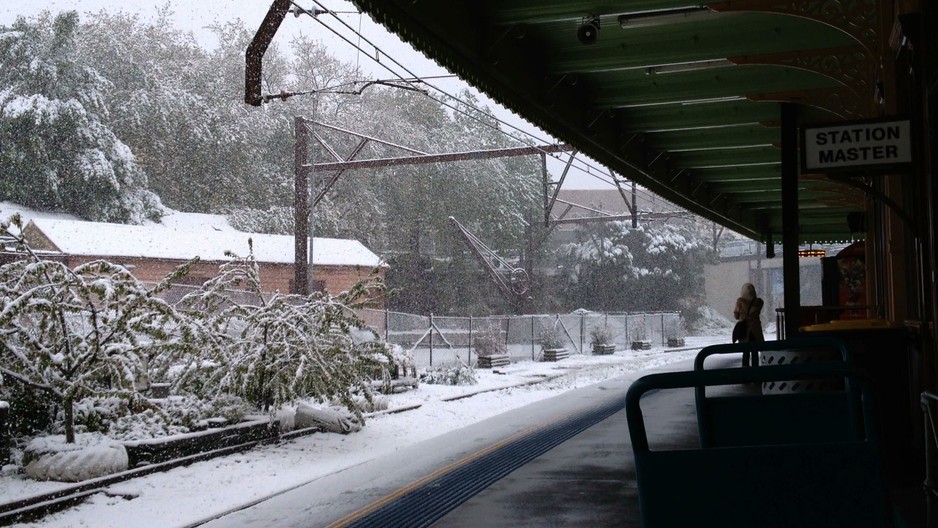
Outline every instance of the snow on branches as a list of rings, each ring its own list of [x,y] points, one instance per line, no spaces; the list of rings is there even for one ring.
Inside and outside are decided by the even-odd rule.
[[[261,293],[259,268],[251,249],[246,257],[236,257],[221,266],[218,275],[171,306],[159,295],[186,275],[197,259],[181,266],[151,289],[139,281],[125,267],[99,260],[71,267],[30,250],[21,234],[22,223],[18,216],[0,225],[0,235],[16,245],[22,257],[0,267],[0,375],[50,396],[62,409],[67,442],[75,442],[75,404],[87,397],[121,397],[136,411],[153,407],[142,400],[140,392],[153,381],[173,380],[177,390],[207,400],[232,395],[268,412],[289,403],[309,399],[343,405],[362,419],[362,397],[371,404],[373,379],[389,384],[392,359],[388,346],[360,321],[354,312],[385,289],[380,281],[365,281],[335,297],[321,293],[305,296]]]
[[[340,403],[361,418],[360,404],[354,394],[361,393],[371,402],[370,380],[375,377],[387,380],[391,358],[387,345],[375,339],[359,339],[354,336],[365,327],[353,312],[384,288],[380,282],[363,282],[335,297],[320,293],[307,296],[261,292],[258,266],[249,240],[249,254],[245,257],[231,256],[233,260],[221,266],[218,276],[208,281],[198,290],[184,297],[177,306],[191,318],[196,319],[207,333],[205,342],[210,344],[211,358],[202,357],[199,363],[191,362],[177,383],[182,387],[196,385],[202,388],[236,395],[266,411],[303,398]],[[231,294],[239,290],[253,299],[253,303],[236,303]]]
[[[73,403],[83,397],[107,394],[134,399],[137,389],[148,384],[147,368],[149,361],[165,351],[180,345],[180,333],[173,331],[182,321],[175,309],[156,295],[171,282],[187,272],[188,265],[183,266],[154,288],[147,288],[124,267],[99,260],[79,265],[71,269],[61,262],[43,258],[28,248],[21,234],[22,224],[18,216],[0,225],[0,236],[10,237],[23,252],[23,257],[0,267],[0,373],[50,395],[64,407],[67,442],[74,442]]]

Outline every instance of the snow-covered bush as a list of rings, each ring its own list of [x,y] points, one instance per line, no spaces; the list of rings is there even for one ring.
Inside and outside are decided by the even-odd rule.
[[[682,316],[677,318],[668,318],[665,322],[664,337],[669,339],[674,338],[684,338],[686,333],[685,328],[685,322]]]
[[[603,345],[612,343],[612,332],[608,325],[604,324],[594,327],[590,331],[590,345]]]
[[[203,354],[193,354],[180,358],[181,363],[170,366],[162,372],[161,378],[169,382],[172,392],[188,394],[207,401],[219,393],[217,389],[213,384],[223,366],[217,362],[209,360],[199,361]],[[207,355],[217,357],[216,353],[210,351]]]
[[[318,292],[308,296],[274,294],[268,297],[262,294],[257,263],[249,239],[249,253],[245,258],[230,254],[232,260],[222,265],[218,276],[204,283],[200,289],[184,297],[177,306],[198,323],[205,334],[205,351],[211,357],[192,355],[176,384],[185,388],[193,375],[199,375],[201,387],[238,396],[261,410],[270,411],[296,400],[310,398],[341,403],[360,418],[361,412],[352,395],[359,394],[372,399],[371,379],[377,371],[386,380],[391,359],[387,344],[377,339],[365,340],[353,336],[353,330],[366,328],[353,311],[362,307],[375,295],[383,292],[383,284],[376,280],[360,282],[348,291],[334,297]],[[231,290],[249,291],[258,300],[255,305],[235,304],[228,294]],[[207,359],[219,367],[211,370],[200,368]]]
[[[213,418],[224,418],[227,423],[239,423],[247,413],[248,407],[240,397],[223,394],[208,400],[203,400],[190,395],[176,396],[151,401],[139,400],[135,405],[125,398],[114,397],[100,398],[85,398],[75,404],[74,426],[76,433],[100,432],[118,440],[139,440],[185,433]],[[61,429],[62,412],[59,412],[59,427],[55,431]]]
[[[556,324],[545,328],[540,332],[540,340],[543,349],[560,349],[564,348],[564,342],[559,328],[558,328]]]
[[[107,433],[110,438],[122,441],[143,440],[168,436],[185,433],[189,431],[187,427],[170,424],[164,415],[151,408],[139,413],[122,416],[111,423]]]
[[[206,412],[209,408],[208,403],[200,399],[190,396],[173,396],[163,399],[160,403],[160,409],[170,423],[188,428],[193,427],[196,423],[205,418]]]
[[[473,348],[478,356],[491,356],[506,353],[507,348],[498,331],[494,326],[486,326],[479,331],[478,335],[473,338]]]
[[[223,418],[229,423],[233,424],[242,421],[249,411],[249,408],[242,398],[231,394],[220,394],[209,401],[205,413],[205,418]]]
[[[125,398],[113,397],[90,397],[77,401],[74,405],[74,425],[76,433],[100,432],[105,434],[109,429],[112,423],[122,417],[132,414],[129,401]],[[60,411],[57,416],[58,420],[56,431],[60,427],[64,432],[64,411]]]
[[[396,367],[398,376],[403,377],[411,375],[416,377],[416,364],[411,351],[406,350],[399,345],[394,344],[390,346],[390,352],[393,363]]]
[[[477,383],[474,368],[459,360],[455,366],[445,366],[431,367],[427,368],[420,378],[423,383],[432,384],[457,386],[468,385],[473,385]]]
[[[187,273],[192,263],[182,266],[152,289],[145,286],[124,267],[100,260],[78,265],[73,270],[61,262],[41,258],[26,245],[22,223],[18,215],[0,224],[0,235],[10,237],[22,252],[22,258],[0,266],[0,375],[11,378],[28,387],[47,393],[63,407],[66,440],[74,441],[73,402],[88,396],[111,395],[133,398],[137,394],[136,387],[147,382],[149,362],[157,363],[161,356],[170,352],[187,349],[192,334],[184,330],[185,322],[175,310],[157,295]]]

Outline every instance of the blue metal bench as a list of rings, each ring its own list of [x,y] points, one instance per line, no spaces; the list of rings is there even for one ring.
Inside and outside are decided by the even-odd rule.
[[[666,373],[645,376],[633,383],[626,396],[626,412],[633,448],[643,527],[719,526],[723,528],[786,527],[889,527],[881,464],[869,414],[870,404],[867,390],[863,387],[862,410],[867,419],[859,418],[860,409],[854,406],[838,437],[815,440],[801,438],[795,443],[762,443],[693,449],[653,451],[649,447],[640,401],[645,393],[661,389],[691,388],[785,380],[850,375],[844,362]],[[861,431],[852,425],[861,422],[865,425]],[[762,398],[766,403],[775,395]]]
[[[839,384],[840,389],[831,391],[763,395],[754,393],[708,396],[705,386],[695,387],[695,398],[701,447],[724,447],[738,445],[786,444],[827,440],[838,441],[857,439],[862,425],[860,421],[851,424],[851,417],[857,419],[860,415],[851,408],[859,403],[859,395],[850,375]],[[849,362],[848,350],[841,341],[827,337],[808,337],[784,341],[715,345],[702,349],[695,358],[694,371],[704,371],[705,359],[718,355],[754,351],[761,352],[784,351],[832,350],[845,362]],[[756,368],[772,368],[766,366]]]

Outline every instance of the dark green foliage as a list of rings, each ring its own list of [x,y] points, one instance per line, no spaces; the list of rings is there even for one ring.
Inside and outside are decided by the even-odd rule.
[[[12,378],[4,378],[4,385],[0,386],[0,399],[10,403],[10,413],[8,419],[9,432],[13,438],[29,437],[41,432],[51,430],[56,418],[59,402],[46,392],[35,389]]]
[[[685,310],[703,290],[703,266],[712,261],[713,255],[701,237],[690,226],[669,224],[642,226],[633,230],[628,223],[613,222],[582,229],[578,232],[579,241],[564,247],[562,261],[566,272],[562,291],[569,305],[597,311],[650,311]]]
[[[114,133],[107,123],[108,111],[103,99],[112,84],[79,55],[76,37],[80,31],[76,12],[66,12],[51,21],[44,19],[33,25],[20,20],[7,32],[0,32],[0,94],[0,199],[43,210],[65,211],[90,220],[136,223],[159,218],[159,199],[147,190],[147,180],[131,151]]]

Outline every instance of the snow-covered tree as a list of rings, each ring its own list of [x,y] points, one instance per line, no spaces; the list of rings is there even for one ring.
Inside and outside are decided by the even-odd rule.
[[[633,229],[629,222],[610,222],[579,229],[577,242],[567,244],[562,250],[561,261],[565,270],[563,291],[568,303],[573,306],[606,311],[676,310],[686,308],[692,297],[703,290],[702,280],[703,266],[713,259],[706,240],[689,225],[668,223],[643,226]]]
[[[146,219],[158,219],[160,212],[159,198],[147,190],[147,180],[129,147],[118,138],[107,124],[107,109],[103,98],[112,85],[90,64],[79,59],[75,41],[78,30],[78,15],[74,12],[65,12],[51,21],[45,17],[32,24],[20,19],[10,28],[0,28],[0,198],[43,210],[67,211],[89,220],[140,223]]]
[[[20,234],[22,226],[17,216],[0,225],[0,236],[11,237],[23,251],[22,258],[0,267],[0,374],[55,398],[63,407],[67,442],[74,442],[73,403],[85,397],[106,395],[133,398],[137,397],[136,387],[147,382],[149,362],[174,349],[187,347],[192,334],[179,330],[183,322],[173,307],[157,295],[186,273],[191,263],[182,266],[152,289],[137,280],[125,267],[99,260],[79,265],[71,269],[61,262],[42,258],[28,248]]]
[[[375,339],[360,340],[354,336],[365,328],[353,312],[382,290],[379,282],[363,282],[335,297],[319,293],[308,296],[272,294],[266,296],[261,292],[258,266],[251,249],[245,258],[232,255],[232,260],[222,265],[218,276],[206,282],[201,289],[186,296],[179,303],[179,308],[194,317],[202,318],[204,327],[213,334],[215,346],[208,363],[193,364],[182,373],[179,383],[183,388],[191,380],[197,380],[204,387],[239,396],[264,410],[276,409],[286,403],[307,398],[340,403],[361,417],[356,392],[371,400],[371,378],[386,379],[391,357],[387,345]],[[253,302],[245,302],[244,294],[249,294]]]
[[[280,113],[251,112],[243,102],[243,54],[251,35],[241,22],[215,27],[219,42],[219,47],[211,52],[201,48],[192,35],[173,28],[169,7],[158,9],[155,21],[143,21],[132,15],[100,13],[88,16],[78,35],[81,58],[98,65],[98,71],[112,84],[103,99],[109,110],[108,124],[133,150],[143,162],[152,189],[167,206],[186,211],[220,213],[244,207],[264,208],[292,197],[292,149],[288,135],[284,133]],[[272,77],[278,69],[278,54],[275,45],[267,53],[264,72]]]

